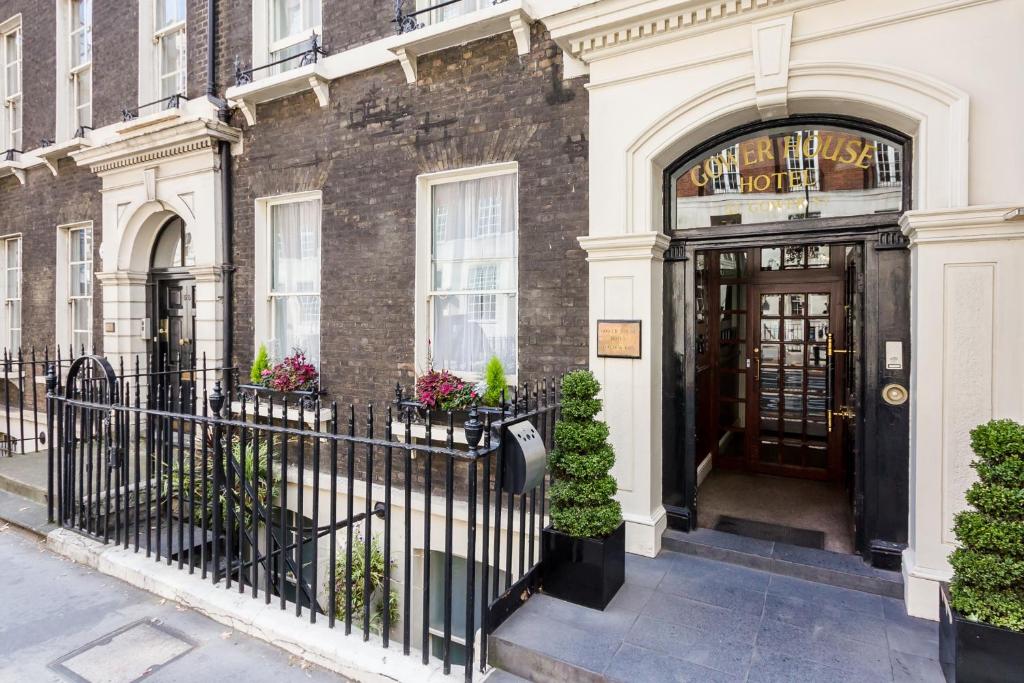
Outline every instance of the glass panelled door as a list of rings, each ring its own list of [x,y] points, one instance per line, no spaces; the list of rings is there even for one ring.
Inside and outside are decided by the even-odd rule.
[[[827,351],[828,334],[843,340],[842,282],[809,282],[797,285],[762,285],[755,288],[752,296],[756,321],[754,328],[754,398],[752,409],[756,411],[755,431],[747,465],[758,471],[817,479],[835,479],[841,475],[841,444],[836,424],[830,430],[827,413],[829,389],[836,396],[842,396],[842,388],[833,384],[842,381],[842,373],[835,371],[830,381]]]

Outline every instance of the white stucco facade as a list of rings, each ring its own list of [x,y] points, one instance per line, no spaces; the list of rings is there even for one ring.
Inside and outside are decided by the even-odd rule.
[[[738,0],[711,3],[688,0],[606,0],[586,4],[544,20],[558,43],[571,55],[571,69],[590,72],[590,236],[581,240],[590,261],[591,366],[605,387],[605,408],[618,458],[615,470],[627,524],[627,549],[648,556],[658,552],[665,523],[661,486],[661,417],[662,259],[669,242],[662,225],[662,175],[665,167],[695,145],[739,125],[796,114],[839,114],[882,124],[906,134],[913,142],[913,208],[900,223],[912,249],[912,350],[909,546],[903,555],[909,613],[937,618],[939,581],[948,579],[952,515],[963,506],[963,492],[970,481],[968,429],[995,416],[1024,420],[1024,363],[1017,358],[1024,317],[1017,291],[1023,286],[1024,224],[1009,212],[1024,204],[1024,140],[1018,130],[1022,102],[1020,67],[1024,51],[1015,33],[1024,20],[1024,6],[1014,1]],[[644,350],[640,360],[598,358],[593,337],[597,319],[626,318],[642,320]]]

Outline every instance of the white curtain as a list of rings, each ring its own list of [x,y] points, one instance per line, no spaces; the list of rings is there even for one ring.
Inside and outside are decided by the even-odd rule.
[[[313,200],[274,205],[271,209],[271,261],[272,339],[270,345],[273,356],[278,360],[300,349],[311,363],[319,365],[320,353],[320,201]]]
[[[481,374],[490,357],[497,354],[509,374],[517,372],[517,338],[518,316],[517,285],[517,180],[515,175],[509,174],[475,180],[450,183],[434,186],[432,196],[432,271],[431,275],[432,347],[434,366],[464,373]]]

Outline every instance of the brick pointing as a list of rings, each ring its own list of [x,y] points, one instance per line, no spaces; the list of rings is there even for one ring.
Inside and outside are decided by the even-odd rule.
[[[395,380],[410,382],[414,373],[415,186],[417,174],[513,160],[520,164],[520,377],[533,378],[587,363],[587,273],[585,255],[575,239],[587,229],[587,182],[586,159],[587,98],[581,80],[563,83],[560,76],[561,52],[539,27],[535,27],[533,53],[520,59],[510,33],[420,59],[420,82],[409,86],[397,64],[332,82],[330,107],[321,110],[310,92],[260,106],[257,126],[245,131],[245,150],[235,163],[236,362],[246,369],[253,355],[253,215],[255,198],[319,188],[323,192],[321,344],[325,387],[339,400],[389,399]],[[388,101],[391,112],[403,113],[386,121],[364,122],[364,112],[382,110]]]

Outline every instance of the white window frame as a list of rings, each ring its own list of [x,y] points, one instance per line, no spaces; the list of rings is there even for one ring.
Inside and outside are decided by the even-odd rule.
[[[273,41],[273,0],[252,0],[252,25],[253,29],[252,44],[252,60],[251,67],[261,67],[271,62],[274,53],[294,46],[308,40],[314,31],[318,36],[320,45],[323,45],[323,0],[301,0],[305,2],[320,2],[321,24],[298,33]],[[273,69],[266,69],[253,73],[253,80],[264,78],[299,67],[299,59]]]
[[[812,171],[813,183],[808,186],[809,191],[820,191],[819,166],[817,152],[820,142],[820,134],[818,130],[798,130],[785,137],[786,151],[787,171],[794,172]],[[812,138],[811,154],[806,156],[803,152],[805,138]],[[803,181],[798,185],[790,185],[790,191],[805,191]],[[789,145],[790,140],[794,141],[795,145]]]
[[[255,236],[255,262],[257,266],[255,274],[254,292],[255,296],[254,317],[254,349],[270,340],[274,330],[273,309],[273,298],[283,296],[293,296],[298,294],[273,293],[271,285],[272,270],[271,225],[272,207],[284,204],[317,201],[320,206],[320,259],[318,263],[320,270],[320,287],[316,294],[320,298],[321,312],[321,326],[317,336],[320,349],[320,357],[317,363],[318,368],[322,365],[324,349],[322,345],[323,277],[323,207],[322,192],[318,190],[263,197],[256,199],[254,228]],[[311,296],[312,292],[302,292],[301,296]]]
[[[72,346],[76,354],[80,346],[74,344],[75,335],[72,299],[89,300],[90,318],[88,333],[89,339],[86,349],[93,349],[94,341],[93,329],[95,317],[95,296],[96,292],[95,279],[94,242],[95,234],[93,221],[81,221],[57,226],[56,265],[56,293],[55,338],[60,347]],[[91,283],[89,296],[71,296],[71,272],[74,264],[88,263]],[[71,261],[73,233],[84,229],[91,233],[90,243],[91,247],[86,261]]]
[[[458,3],[450,5],[433,12],[425,12],[414,17],[419,23],[426,26],[435,25],[491,7],[505,0],[468,0],[474,7],[462,11],[462,4]],[[420,11],[439,4],[442,0],[416,0],[416,11]]]
[[[722,166],[721,173],[716,177],[712,177],[712,186],[715,193],[740,192],[740,181],[741,177],[739,163],[739,142],[732,146],[724,149],[717,155],[712,157],[713,163]]]
[[[2,115],[0,122],[0,153],[10,149],[22,149],[24,143],[23,134],[24,111],[23,104],[24,63],[23,58],[23,39],[21,15],[18,14],[0,24],[0,108]],[[18,80],[16,92],[7,78],[8,65],[18,63]],[[18,35],[16,56],[7,54],[7,39],[12,34]],[[18,112],[16,128],[14,111]]]
[[[58,8],[56,25],[57,69],[56,106],[57,140],[71,139],[80,127],[92,128],[92,114],[93,92],[92,73],[92,6],[90,9],[87,27],[73,29],[72,0],[58,0]],[[90,61],[72,67],[75,53],[74,35],[80,32],[88,32],[90,44]],[[81,115],[82,103],[78,99],[78,81],[88,74],[89,79],[89,101],[90,115],[86,121]]]
[[[21,333],[23,329],[23,310],[22,306],[23,296],[23,271],[24,259],[22,234],[16,233],[1,237],[0,240],[3,275],[1,285],[3,300],[3,313],[0,322],[0,335],[3,347],[15,353],[21,344]],[[7,286],[10,270],[18,270],[18,295],[13,297]],[[8,265],[8,256],[11,245],[18,242],[19,257],[17,267],[12,269]],[[14,306],[18,307],[20,324],[18,328],[13,328],[11,324],[11,311]],[[13,333],[15,329],[18,333],[18,345],[14,344]]]
[[[516,175],[517,192],[519,184],[519,162],[505,162],[417,175],[416,202],[417,207],[416,220],[415,334],[415,366],[417,375],[428,370],[428,350],[430,341],[434,336],[432,306],[433,298],[442,294],[447,295],[464,292],[434,292],[432,285],[432,248],[433,188],[438,185],[506,175]],[[520,335],[518,315],[521,299],[519,288],[518,268],[515,269],[515,289],[487,291],[489,295],[514,294],[517,298],[517,319],[515,328],[517,372],[521,357],[519,345]],[[482,380],[482,374],[463,372],[456,372],[463,379],[477,381]],[[520,240],[520,224],[519,207],[517,201],[516,214],[516,239]],[[508,374],[508,382],[515,384],[518,374]]]
[[[142,0],[139,4],[139,84],[138,93],[139,105],[147,104],[163,98],[162,89],[163,77],[176,73],[180,80],[179,95],[186,99],[188,84],[188,36],[187,32],[188,14],[187,2],[185,9],[185,17],[179,21],[164,27],[157,28],[158,4],[163,0]],[[179,32],[184,36],[185,50],[180,69],[165,74],[162,69],[161,44],[164,39],[173,39]],[[166,103],[138,111],[140,116],[161,111],[166,107]]]
[[[876,183],[878,187],[899,187],[902,183],[902,150],[900,146],[880,141],[875,141]]]

